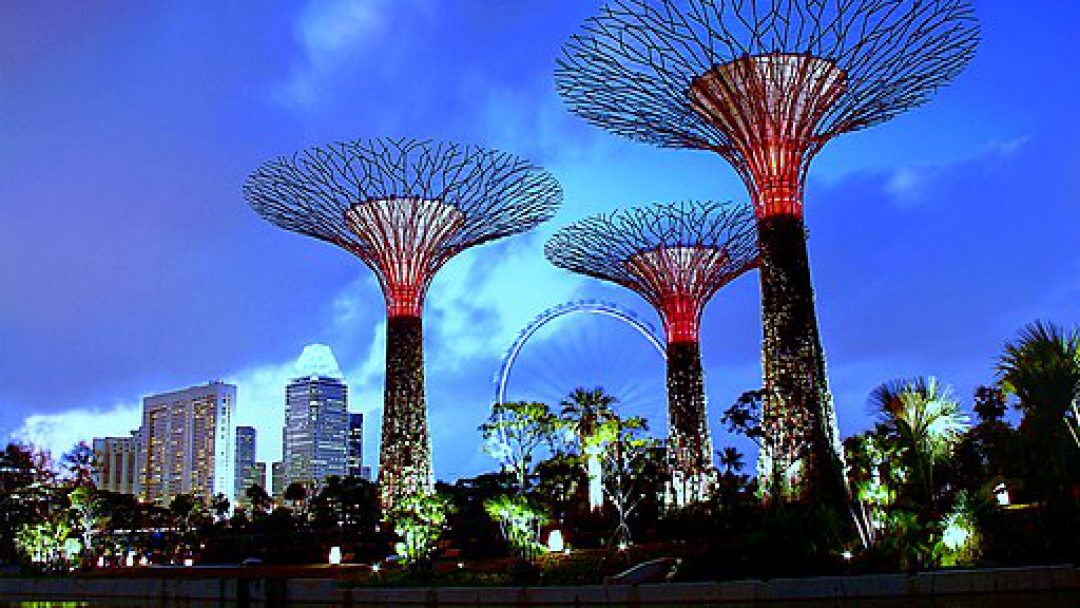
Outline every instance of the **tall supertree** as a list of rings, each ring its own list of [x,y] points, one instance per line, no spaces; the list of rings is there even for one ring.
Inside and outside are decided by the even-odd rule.
[[[707,303],[719,289],[756,265],[757,254],[752,213],[748,207],[708,202],[689,202],[623,210],[583,219],[558,231],[545,246],[545,255],[555,266],[618,284],[638,293],[656,309],[662,320],[667,341],[668,439],[668,459],[671,470],[671,503],[681,506],[703,498],[712,470],[712,444],[707,420],[699,332],[701,315]]]
[[[385,389],[379,479],[380,497],[384,510],[389,510],[400,496],[434,489],[424,385],[422,311],[426,291],[435,273],[452,257],[470,247],[527,230],[552,217],[561,199],[561,188],[551,175],[517,156],[466,145],[386,139],[375,139],[331,144],[266,162],[254,171],[245,182],[244,193],[252,208],[262,217],[284,229],[326,241],[353,253],[375,273],[384,295],[387,313]]]
[[[974,53],[979,38],[978,23],[967,0],[613,0],[566,44],[556,74],[559,91],[576,114],[615,133],[664,147],[710,150],[727,160],[746,183],[754,204],[761,258],[765,442],[760,475],[770,494],[783,499],[845,497],[847,493],[835,420],[816,317],[803,220],[803,187],[810,161],[833,137],[880,123],[921,104],[962,70]]]

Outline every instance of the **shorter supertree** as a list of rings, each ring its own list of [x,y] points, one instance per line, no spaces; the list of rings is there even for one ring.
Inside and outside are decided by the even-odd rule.
[[[699,333],[701,315],[708,301],[722,287],[757,265],[756,232],[750,207],[710,202],[687,202],[616,211],[610,214],[590,217],[563,228],[547,244],[544,252],[553,265],[624,286],[639,294],[656,309],[663,322],[667,343],[667,380],[669,415],[668,461],[671,468],[671,502],[679,506],[698,501],[705,495],[712,471],[712,447],[707,419]]]
[[[436,272],[451,258],[470,247],[528,230],[552,216],[561,198],[561,188],[551,175],[518,156],[471,146],[403,140],[377,139],[331,144],[267,162],[253,172],[244,186],[245,197],[258,214],[280,227],[334,244],[354,254],[375,273],[383,292],[387,313],[386,375],[379,477],[380,498],[384,511],[388,513],[403,496],[432,493],[434,485],[425,396],[421,315],[425,294]]]

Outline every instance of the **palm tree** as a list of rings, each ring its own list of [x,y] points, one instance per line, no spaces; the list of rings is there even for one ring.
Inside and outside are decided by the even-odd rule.
[[[573,390],[568,397],[561,402],[561,414],[568,427],[576,434],[582,454],[586,459],[586,465],[589,482],[588,486],[589,504],[595,510],[603,506],[602,464],[603,443],[600,431],[604,422],[615,416],[612,406],[617,402],[616,398],[607,394],[599,387],[590,390],[580,387]]]
[[[1024,416],[1025,423],[1034,425],[1039,432],[1061,433],[1061,425],[1074,402],[1080,397],[1080,333],[1074,330],[1066,332],[1063,328],[1052,323],[1037,321],[1024,327],[1016,341],[1005,344],[1005,351],[997,364],[1001,387],[1008,393],[1017,397],[1018,405]]]
[[[1024,327],[1015,341],[1007,344],[997,366],[1001,388],[1017,399],[1017,407],[1023,414],[1021,432],[1027,445],[1024,453],[1031,465],[1029,479],[1046,492],[1066,492],[1068,463],[1070,458],[1069,434],[1076,440],[1076,404],[1080,397],[1080,333],[1076,329],[1068,331],[1053,323],[1037,321]]]
[[[742,470],[744,466],[743,454],[736,448],[728,446],[724,448],[719,455],[719,462],[725,468],[725,473],[734,474]]]
[[[936,462],[948,459],[970,425],[968,417],[960,411],[960,405],[950,388],[934,377],[921,377],[883,384],[872,393],[870,400],[872,407],[878,411],[886,434],[891,437],[907,461],[914,484],[931,507],[935,504],[933,469]]]

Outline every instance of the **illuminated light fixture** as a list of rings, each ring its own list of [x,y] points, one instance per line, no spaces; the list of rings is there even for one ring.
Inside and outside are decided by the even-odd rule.
[[[834,138],[881,123],[920,105],[959,74],[973,57],[981,33],[970,0],[734,0],[612,0],[600,8],[564,45],[555,76],[559,92],[571,110],[590,123],[631,139],[667,148],[705,150],[723,157],[743,180],[754,206],[761,255],[762,363],[764,380],[763,445],[758,471],[764,496],[784,501],[815,500],[846,512],[849,493],[817,319],[803,216],[805,182],[813,158]]]
[[[971,537],[971,529],[968,523],[958,516],[949,518],[949,521],[942,533],[942,544],[951,550],[958,551],[965,547],[968,543]]]
[[[341,564],[342,560],[342,554],[340,546],[334,546],[330,548],[328,558],[329,565],[333,566],[337,566]]]
[[[1009,491],[1006,485],[1003,482],[994,487],[993,493],[999,506],[1004,507],[1010,506],[1011,500]]]
[[[399,497],[435,491],[424,377],[422,314],[425,295],[434,275],[453,257],[471,247],[532,229],[553,215],[562,197],[561,189],[553,176],[531,163],[513,155],[472,146],[401,139],[374,139],[330,144],[264,163],[249,176],[244,186],[244,195],[257,214],[279,227],[331,243],[355,255],[373,271],[383,292],[387,315],[385,379],[379,474],[379,499],[384,512],[390,512]]]
[[[135,552],[128,552],[125,559],[124,566],[129,568],[134,567],[135,563]]]
[[[380,565],[376,563],[376,564],[371,565],[371,572],[374,573],[378,573],[381,569]]]
[[[194,564],[194,560],[190,557],[188,557],[183,560],[183,565],[186,567],[192,567]]]
[[[625,551],[627,550],[629,545],[625,541],[618,543],[618,550],[621,551]]]
[[[547,545],[549,552],[554,553],[562,552],[566,548],[562,531],[558,529],[554,529],[549,533]]]
[[[844,550],[841,554],[842,558],[846,561],[848,561],[852,560],[853,556],[853,555],[852,551],[848,550]]]
[[[668,466],[667,503],[681,507],[706,499],[713,479],[713,450],[707,415],[700,342],[700,319],[707,304],[720,289],[756,266],[758,258],[753,214],[749,206],[727,203],[689,201],[618,210],[610,214],[588,217],[561,229],[545,245],[545,255],[553,265],[584,275],[615,283],[635,292],[652,305],[662,320],[666,339],[668,420],[667,461]]]

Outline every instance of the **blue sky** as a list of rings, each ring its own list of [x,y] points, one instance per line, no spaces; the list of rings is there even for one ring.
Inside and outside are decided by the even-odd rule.
[[[725,162],[706,153],[659,150],[611,136],[568,114],[555,93],[551,75],[560,46],[595,5],[574,0],[517,1],[329,0],[320,2],[9,2],[0,6],[0,422],[0,433],[61,450],[77,438],[126,431],[137,424],[141,396],[219,378],[239,383],[238,420],[259,427],[261,459],[279,456],[284,384],[305,344],[320,342],[331,346],[351,387],[353,410],[370,412],[368,457],[375,457],[384,329],[381,297],[369,271],[343,251],[273,228],[250,212],[239,193],[245,174],[268,157],[331,140],[398,134],[467,141],[517,152],[551,169],[567,194],[560,214],[540,231],[473,250],[448,264],[432,285],[425,318],[429,393],[437,474],[447,479],[492,467],[474,429],[487,414],[492,374],[517,331],[544,308],[578,297],[609,298],[656,319],[634,295],[553,269],[542,258],[541,245],[554,229],[584,215],[633,204],[691,198],[746,199],[743,188]],[[969,403],[972,387],[990,381],[996,355],[1022,324],[1041,317],[1072,325],[1080,322],[1080,268],[1075,227],[1080,219],[1078,121],[1080,42],[1074,31],[1080,9],[1066,0],[976,0],[985,42],[967,72],[926,106],[884,125],[831,142],[811,169],[806,213],[822,329],[843,434],[867,427],[866,396],[879,382],[913,374],[939,374]],[[748,275],[719,293],[702,322],[711,419],[737,395],[760,384],[757,278]],[[614,328],[608,341],[593,345],[596,362],[648,344]],[[571,323],[545,339],[573,341],[573,331],[602,331]],[[716,445],[733,442],[715,423]],[[616,377],[623,368],[612,362],[604,377]]]

